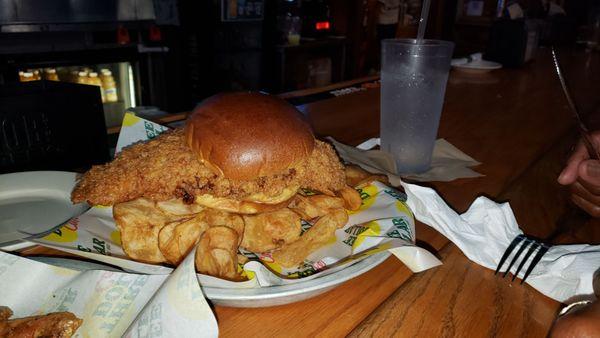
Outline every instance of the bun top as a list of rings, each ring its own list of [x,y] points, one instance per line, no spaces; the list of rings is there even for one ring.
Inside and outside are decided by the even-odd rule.
[[[186,122],[185,133],[187,144],[212,171],[225,177],[236,180],[250,180],[263,176],[270,176],[282,173],[302,161],[312,153],[315,141],[309,125],[305,122],[296,108],[280,98],[266,94],[246,92],[219,94],[206,99],[196,108]]]

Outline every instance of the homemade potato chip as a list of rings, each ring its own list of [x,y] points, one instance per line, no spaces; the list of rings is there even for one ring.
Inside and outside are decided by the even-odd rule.
[[[156,202],[156,206],[162,211],[169,214],[186,216],[190,216],[196,214],[200,212],[205,208],[200,205],[196,204],[188,204],[184,203],[182,199],[170,199],[172,200]]]
[[[182,261],[192,248],[198,241],[203,232],[210,226],[205,220],[204,214],[199,214],[188,220],[181,222],[173,222],[166,225],[159,231],[159,248],[167,260],[172,264],[177,265]]]
[[[242,218],[238,215],[230,214],[222,211],[210,209],[205,209],[192,218],[181,222],[176,222],[170,223],[164,226],[159,233],[159,247],[164,256],[171,264],[178,265],[185,257],[189,252],[193,246],[197,244],[201,236],[209,227],[220,226],[225,226],[233,229],[237,234],[240,242],[244,231],[244,223]]]
[[[359,209],[362,203],[362,200],[359,193],[355,189],[345,185],[345,187],[335,193],[339,196],[344,200],[344,208],[348,210],[355,211]]]
[[[235,230],[238,236],[238,245],[241,243],[244,232],[244,221],[240,215],[238,215],[218,210],[212,209],[205,209],[200,215],[209,226],[212,227],[225,226]]]
[[[244,201],[254,202],[259,203],[276,204],[287,201],[291,198],[296,194],[300,187],[301,186],[296,185],[287,187],[282,190],[282,192],[274,196],[270,196],[262,192],[257,192],[245,198],[244,197]]]
[[[191,250],[193,246],[197,244],[201,236],[210,226],[203,218],[200,214],[195,217],[189,220],[180,223],[175,227],[174,232],[174,238],[177,242],[180,256],[180,260],[175,264],[179,264],[180,261],[184,259]]]
[[[249,262],[249,258],[239,253],[237,254],[238,262],[238,263],[243,265],[244,264],[248,262]]]
[[[283,208],[288,204],[288,200],[285,200],[279,203],[272,204],[249,201],[240,201],[221,197],[217,197],[206,194],[196,196],[194,203],[206,207],[218,210],[241,214],[253,214],[276,210]]]
[[[289,208],[300,215],[302,219],[309,220],[325,215],[332,209],[344,208],[344,199],[337,197],[333,197],[325,195],[312,195],[308,196],[296,195],[289,205]]]
[[[301,264],[305,259],[309,255],[329,242],[335,234],[335,230],[345,225],[348,220],[348,213],[343,209],[335,209],[323,216],[295,242],[285,245],[281,248],[273,252],[272,256],[275,262],[286,268],[292,268]]]
[[[117,204],[113,208],[113,215],[116,224],[120,231],[123,250],[130,258],[140,261],[150,263],[161,263],[168,262],[161,252],[158,245],[158,237],[160,230],[168,223],[186,218],[179,215],[169,215],[164,213],[156,207],[155,202],[142,198],[131,201]]]
[[[241,247],[254,252],[265,252],[282,246],[282,245],[296,241],[300,237],[301,231],[301,220],[299,216],[289,209],[285,208],[281,210],[253,215],[244,215],[243,218],[245,226]]]
[[[201,236],[195,256],[195,265],[198,272],[221,278],[232,280],[236,280],[241,279],[238,270],[238,259],[237,255],[238,245],[238,236],[236,231],[231,228],[224,226],[218,226],[207,229]]]
[[[174,231],[175,227],[180,223],[178,222],[172,222],[162,227],[158,234],[158,246],[160,251],[168,262],[172,264],[178,264],[175,262],[179,262],[180,257],[180,253],[178,243],[174,238]]]
[[[115,205],[113,209],[114,218],[121,233],[122,245],[125,252],[129,257],[137,261],[152,263],[166,263],[178,265],[196,244],[198,248],[195,257],[196,268],[198,272],[230,280],[240,280],[241,276],[238,271],[238,262],[248,261],[237,253],[240,247],[255,253],[272,251],[273,259],[283,267],[290,268],[300,265],[310,254],[328,243],[335,234],[336,229],[345,225],[348,220],[348,215],[345,209],[357,210],[362,202],[357,191],[347,186],[336,192],[337,196],[331,196],[322,194],[308,195],[297,194],[289,203],[289,207],[250,215],[246,214],[241,215],[210,208],[197,204],[188,205],[179,200],[156,202],[142,198]],[[301,235],[301,219],[312,220],[319,218],[311,228]]]
[[[346,165],[345,170],[346,182],[348,186],[356,188],[373,181],[379,181],[385,184],[390,184],[387,176],[379,174],[373,174],[364,170],[360,167],[355,165]]]

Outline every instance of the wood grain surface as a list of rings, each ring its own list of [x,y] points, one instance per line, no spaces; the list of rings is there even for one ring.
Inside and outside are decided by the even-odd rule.
[[[444,265],[438,268],[414,275],[388,298],[379,308],[368,317],[351,333],[349,337],[471,337],[546,337],[548,326],[554,320],[560,305],[546,297],[540,295],[529,286],[496,277],[492,271],[472,263],[453,245],[448,245],[440,252]]]
[[[417,238],[442,255],[445,266],[420,274],[412,274],[402,266],[390,267],[397,262],[389,260],[376,269],[316,299],[280,307],[257,309],[229,309],[216,307],[222,336],[237,336],[243,334],[266,336],[289,334],[296,336],[342,336],[353,328],[352,334],[370,336],[514,336],[545,336],[560,305],[527,286],[522,286],[494,278],[491,271],[472,263],[442,236],[424,225],[418,225]],[[520,215],[535,209],[534,215],[549,217],[527,219],[524,228],[542,236],[552,232],[560,215],[548,215],[543,208],[565,208],[566,198],[554,176],[564,163],[565,150],[573,140],[573,122],[558,83],[552,77],[550,60],[543,50],[538,60],[522,69],[500,71],[476,78],[457,73],[451,74],[439,134],[484,164],[476,168],[485,177],[430,184],[457,210],[464,211],[477,195],[484,195],[506,201],[522,193],[522,199],[515,199],[513,207]],[[308,117],[318,135],[328,135],[348,144],[356,144],[378,134],[379,93],[376,89],[313,103],[299,107]],[[384,299],[388,299],[361,323],[358,319],[371,310],[373,299]],[[574,55],[569,64],[576,65],[588,55]],[[303,328],[282,331],[282,327]],[[538,168],[531,174],[527,174],[531,168]],[[379,292],[375,295],[371,293],[373,287]],[[398,287],[398,280],[402,280],[402,286]],[[381,274],[393,272],[388,277]]]

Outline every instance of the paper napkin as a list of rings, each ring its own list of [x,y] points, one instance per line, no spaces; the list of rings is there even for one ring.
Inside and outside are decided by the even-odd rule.
[[[495,270],[504,252],[514,238],[522,232],[508,203],[498,204],[485,197],[478,197],[466,212],[460,215],[450,208],[434,190],[412,184],[402,183],[408,198],[407,203],[413,212],[416,219],[432,227],[452,241],[471,260],[487,268]],[[544,295],[561,302],[595,298],[592,283],[594,272],[600,268],[600,246],[586,245],[558,245],[550,248],[525,281]],[[526,269],[522,269],[518,277],[522,278]],[[516,263],[511,270],[513,274],[518,268]],[[533,254],[528,261],[533,259]]]
[[[53,266],[0,251],[0,303],[11,308],[14,313],[14,318],[18,318],[61,311],[70,311],[83,320],[82,326],[77,330],[75,337],[187,337],[201,335],[207,337],[218,337],[218,328],[216,320],[201,290],[196,277],[194,262],[194,250],[171,275],[148,275],[96,270],[79,271]]]
[[[423,182],[428,181],[451,181],[460,178],[467,178],[483,176],[469,167],[478,166],[480,163],[463,152],[444,139],[438,139],[435,144],[432,156],[431,168],[426,172],[420,174],[402,175],[402,177],[410,180]],[[400,176],[396,174],[396,165],[391,155],[380,150],[368,150],[380,144],[378,139],[371,139],[356,147],[349,146],[336,141],[332,138],[327,139],[332,143],[343,160],[357,165],[370,172],[383,174],[387,175],[391,184],[395,186],[399,186],[401,181]]]

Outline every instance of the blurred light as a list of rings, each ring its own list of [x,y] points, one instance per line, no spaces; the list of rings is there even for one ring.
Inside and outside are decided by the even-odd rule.
[[[318,22],[315,24],[316,30],[326,30],[330,29],[330,22],[328,21],[321,21],[323,22]]]

